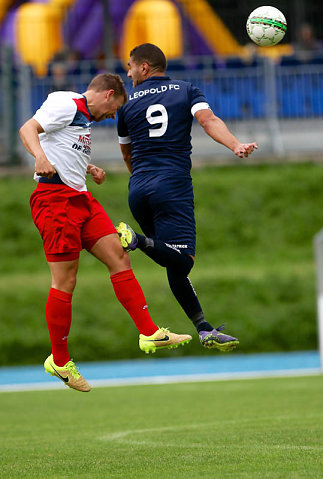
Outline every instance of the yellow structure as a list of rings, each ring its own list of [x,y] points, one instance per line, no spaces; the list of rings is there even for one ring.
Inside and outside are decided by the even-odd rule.
[[[17,50],[21,57],[22,61],[33,66],[36,73],[41,76],[46,75],[48,64],[52,59],[55,54],[63,48],[63,41],[61,27],[65,14],[67,8],[74,3],[74,0],[50,0],[47,4],[39,3],[30,3],[24,4],[18,9],[16,26],[17,36]]]
[[[13,4],[13,0],[0,0],[0,26],[10,8]]]
[[[163,51],[168,59],[178,58],[183,54],[181,17],[176,7],[172,1],[168,0],[137,0],[130,8],[127,13],[123,26],[123,32],[120,50],[120,58],[127,64],[129,56],[129,52],[136,46],[143,43],[150,43],[157,44]]]
[[[242,48],[225,25],[220,18],[211,7],[206,0],[177,0],[182,6],[184,11],[188,16],[195,27],[206,41],[215,54],[222,55],[238,55],[242,53]]]

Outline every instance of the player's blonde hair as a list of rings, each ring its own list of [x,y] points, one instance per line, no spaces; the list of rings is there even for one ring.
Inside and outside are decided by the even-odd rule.
[[[116,96],[123,96],[125,104],[127,101],[127,93],[123,81],[119,75],[110,73],[101,73],[94,77],[88,86],[87,90],[93,90],[98,92],[113,89]]]

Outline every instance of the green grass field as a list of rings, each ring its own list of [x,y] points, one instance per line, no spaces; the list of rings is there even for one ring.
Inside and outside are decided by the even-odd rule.
[[[322,408],[323,386],[322,376],[249,380],[93,389],[89,394],[68,390],[37,392],[0,393],[0,479],[114,479],[192,479],[202,477],[212,479],[321,479],[323,468],[323,412]]]
[[[323,167],[318,164],[304,163],[204,168],[193,171],[195,194],[197,229],[197,244],[196,263],[190,275],[207,318],[216,326],[226,322],[228,332],[240,338],[240,352],[253,352],[316,349],[317,342],[315,275],[313,253],[313,235],[323,227]],[[50,285],[50,277],[39,234],[32,221],[29,209],[29,197],[35,186],[31,176],[0,178],[0,262],[1,266],[0,289],[0,365],[42,363],[49,352],[49,340],[44,314],[45,305]],[[73,303],[73,319],[70,340],[70,351],[76,361],[86,361],[129,358],[142,356],[137,346],[137,332],[131,320],[116,299],[106,269],[87,253],[83,251]],[[201,348],[192,325],[174,299],[169,289],[165,271],[140,252],[135,251],[131,256],[133,267],[146,295],[152,317],[157,325],[171,327],[174,331],[194,334],[194,339],[188,347],[172,351],[171,355],[202,355],[210,353]],[[115,223],[124,220],[135,226],[127,204],[128,173],[108,173],[106,183],[98,187],[89,180],[89,188],[107,210]],[[170,351],[160,352],[160,356],[168,356]]]

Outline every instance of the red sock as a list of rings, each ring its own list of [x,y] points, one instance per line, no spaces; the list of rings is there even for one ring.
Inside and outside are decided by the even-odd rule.
[[[71,301],[73,295],[53,288],[51,288],[49,292],[46,308],[46,317],[51,343],[54,362],[58,366],[64,366],[70,359],[67,343],[67,338],[70,330],[72,315],[72,308]]]
[[[133,273],[132,268],[112,275],[110,277],[116,296],[120,302],[127,311],[135,323],[140,334],[143,334],[149,336],[156,332],[158,328],[153,322],[150,316],[144,295],[140,286]]]

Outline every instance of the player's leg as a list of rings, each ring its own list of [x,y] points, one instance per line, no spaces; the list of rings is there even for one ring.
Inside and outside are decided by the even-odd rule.
[[[136,244],[138,248],[162,267],[166,267],[169,284],[172,292],[179,303],[198,331],[212,331],[214,328],[205,320],[203,312],[195,291],[188,275],[192,268],[194,263],[193,256],[186,254],[179,249],[163,241],[150,238],[134,232],[130,226],[124,223],[121,223],[116,227],[120,237],[121,243],[125,249],[133,250],[132,245]]]
[[[204,320],[204,327],[210,331],[214,328],[205,321],[203,312],[193,287],[189,280],[188,275],[194,264],[195,241],[196,229],[195,225],[193,193],[191,181],[184,182],[165,179],[157,183],[155,181],[151,192],[148,187],[138,186],[135,182],[130,183],[129,198],[129,204],[132,214],[141,227],[145,235],[135,233],[126,223],[120,223],[117,228],[123,248],[134,249],[134,244],[158,264],[167,268],[169,283],[175,297],[193,323],[197,328]]]
[[[228,351],[235,348],[239,342],[237,338],[222,333],[223,326],[215,328],[207,322],[193,286],[188,276],[186,276],[173,269],[167,268],[167,274],[170,287],[176,299],[192,322],[199,334],[201,344],[206,348],[215,348],[224,351]]]
[[[116,295],[119,301],[128,312],[135,323],[140,334],[144,334],[150,336],[156,332],[158,328],[153,322],[149,314],[146,301],[143,293],[138,282],[135,277],[131,267],[130,260],[128,255],[121,246],[118,235],[115,233],[104,236],[97,240],[95,244],[91,247],[90,252],[108,268],[110,275],[110,279]]]
[[[181,250],[170,244],[165,241],[152,237],[147,234],[147,236],[136,232],[127,224],[121,221],[116,228],[122,245],[127,252],[132,251],[138,248],[142,251],[154,261],[162,267],[179,269],[184,274],[188,275],[194,263],[193,256],[181,252]],[[145,230],[144,224],[140,223],[143,231]]]
[[[215,328],[205,319],[204,314],[193,286],[188,275],[194,263],[195,242],[196,230],[195,226],[193,194],[190,182],[185,185],[169,185],[176,195],[166,195],[163,190],[166,182],[163,182],[162,187],[158,189],[155,185],[155,192],[142,202],[138,193],[132,191],[129,197],[129,205],[134,216],[145,233],[146,220],[142,213],[149,207],[154,220],[154,234],[153,238],[136,233],[123,222],[116,228],[124,242],[129,240],[130,244],[134,244],[157,263],[162,266],[166,267],[170,287],[175,297],[195,327],[199,335],[201,343],[204,347],[225,350],[233,349],[238,343],[237,339],[219,332],[220,330]]]
[[[79,253],[72,253],[70,254],[57,254],[47,255],[48,264],[51,272],[52,282],[46,305],[46,319],[48,327],[52,349],[52,353],[45,361],[44,366],[46,371],[62,380],[66,385],[74,389],[84,392],[90,391],[90,386],[77,369],[75,364],[71,359],[69,354],[67,341],[70,329],[72,317],[72,297],[75,286],[79,260]]]
[[[90,387],[78,371],[69,354],[67,340],[70,329],[72,314],[72,296],[75,286],[78,267],[79,253],[82,248],[80,234],[82,223],[82,213],[86,214],[86,202],[83,195],[64,185],[39,184],[31,197],[30,205],[34,222],[42,237],[45,252],[51,273],[52,282],[46,305],[46,317],[52,348],[52,354],[46,359],[44,366],[46,371],[62,380],[69,387],[82,391],[89,391]]]
[[[147,352],[151,351],[154,352],[156,348],[167,347],[175,347],[181,344],[185,344],[191,340],[191,336],[187,335],[179,335],[164,331],[156,326],[152,320],[149,313],[146,300],[141,288],[132,270],[129,257],[122,247],[120,243],[119,237],[110,219],[102,207],[94,198],[91,204],[92,212],[92,216],[83,229],[82,236],[83,243],[87,250],[103,263],[105,264],[109,271],[112,284],[116,295],[121,304],[127,311],[135,323],[140,334],[140,339],[139,344],[141,349]]]
[[[117,234],[110,234],[99,239],[90,250],[92,254],[106,265],[110,273],[110,279],[117,298],[133,320],[139,332],[139,345],[140,349],[147,353],[156,351],[156,349],[167,348],[173,348],[187,343],[192,339],[190,335],[181,334],[183,335],[176,334],[155,325],[150,316],[146,300],[142,290],[131,268],[130,261],[128,255],[122,248]]]
[[[129,195],[129,205],[133,215],[146,235],[137,234],[126,224],[122,223],[117,227],[123,246],[127,248],[127,238],[130,244],[134,244],[158,264],[166,268],[171,289],[175,297],[193,323],[199,333],[201,329],[211,331],[215,328],[206,322],[203,312],[195,291],[188,277],[194,263],[196,228],[195,224],[193,192],[191,181],[183,182],[166,179],[154,185],[154,190],[145,196],[142,193],[142,189],[130,188]],[[153,237],[149,236],[149,231],[153,232]],[[147,228],[150,224],[154,225]]]
[[[178,302],[194,325],[198,333],[202,345],[207,348],[216,348],[225,351],[230,350],[237,346],[238,342],[237,338],[225,334],[221,332],[222,328],[214,328],[206,319],[194,288],[188,275],[194,263],[192,257],[179,249],[171,246],[162,241],[144,237],[146,241],[145,247],[140,248],[142,251],[160,265],[166,267],[168,280],[172,292]]]
[[[70,359],[67,341],[70,329],[72,317],[72,297],[75,286],[79,260],[78,253],[76,259],[74,254],[67,254],[62,258],[61,254],[52,254],[47,256],[48,264],[50,269],[52,280],[50,289],[46,305],[46,319],[48,327],[52,348],[53,357],[56,365],[61,366],[65,365]]]
[[[216,348],[225,351],[235,348],[238,344],[237,338],[221,333],[222,327],[216,329],[206,320],[197,295],[188,275],[194,263],[192,256],[188,255],[177,248],[172,247],[162,241],[144,237],[146,241],[145,247],[139,248],[156,262],[162,266],[166,267],[168,280],[171,290],[176,299],[194,325],[199,335],[200,341],[203,346],[207,348]]]

